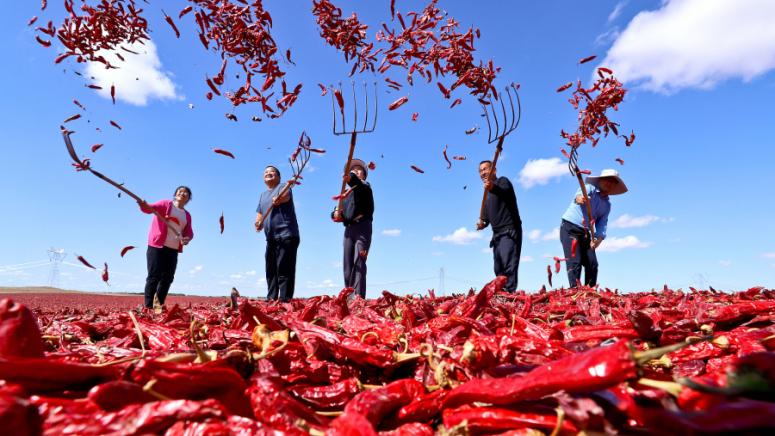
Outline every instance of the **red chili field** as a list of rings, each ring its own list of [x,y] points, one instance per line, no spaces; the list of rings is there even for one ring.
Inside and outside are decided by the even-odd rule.
[[[394,435],[470,434],[574,434],[578,433],[671,434],[754,433],[773,429],[775,373],[775,291],[759,288],[730,293],[707,290],[671,290],[626,294],[584,287],[511,294],[502,291],[503,277],[476,291],[450,297],[393,295],[385,290],[378,299],[351,298],[351,288],[334,297],[322,296],[283,303],[238,298],[221,298],[170,296],[166,312],[137,311],[141,297],[80,294],[6,294],[0,305],[0,424],[12,434],[371,434]]]

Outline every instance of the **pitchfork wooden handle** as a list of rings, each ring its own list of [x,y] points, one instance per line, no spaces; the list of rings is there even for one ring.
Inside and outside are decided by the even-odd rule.
[[[294,183],[294,180],[289,180],[280,191],[277,196],[278,199],[282,197],[290,190]],[[258,228],[262,227],[264,222],[274,207],[274,203],[270,203],[269,207],[268,207],[266,212],[262,215],[261,219],[257,223]]]
[[[351,133],[351,138],[348,156],[344,169],[342,182],[337,208],[337,210],[341,211],[343,207],[344,198],[341,197],[344,193],[347,185],[347,178],[349,174],[350,166],[352,161],[357,138],[357,132]]]
[[[585,202],[585,206],[587,213],[587,219],[588,227],[590,234],[590,244],[594,241],[595,235],[594,225],[594,221],[592,218],[592,213],[590,201],[586,188],[581,175],[580,171],[576,171],[576,176],[582,192]]]
[[[498,159],[500,154],[502,150],[502,146],[505,136],[499,139],[493,159],[488,177],[491,177],[494,172],[495,172]],[[479,220],[483,222],[485,215],[485,208],[488,195],[488,191],[485,187],[483,194],[483,196],[480,209]]]

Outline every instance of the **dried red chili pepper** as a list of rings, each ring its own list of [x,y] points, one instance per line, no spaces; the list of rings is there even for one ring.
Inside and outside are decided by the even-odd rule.
[[[43,357],[44,353],[43,345],[39,328],[34,315],[26,306],[15,302],[8,298],[5,298],[0,301],[0,358],[21,357]]]
[[[345,407],[345,413],[354,413],[363,415],[371,424],[377,427],[384,418],[391,413],[410,403],[425,392],[424,386],[419,382],[413,379],[401,379],[388,384],[383,387],[371,390],[364,391],[356,395]]]
[[[330,385],[322,386],[289,387],[289,392],[299,399],[310,405],[317,410],[340,410],[357,394],[361,392],[362,386],[360,382],[354,378],[347,379]]]
[[[639,362],[644,362],[665,353],[669,349],[656,349],[643,352],[633,352],[628,341],[620,341],[610,346],[601,346],[560,359],[550,364],[542,365],[518,378],[498,379],[474,379],[452,390],[444,400],[444,408],[454,407],[478,401],[498,405],[503,405],[522,401],[538,399],[562,389],[572,394],[590,392],[606,388],[628,380],[637,376]]]
[[[527,428],[547,430],[557,429],[560,433],[574,434],[579,432],[578,428],[568,420],[564,420],[560,423],[556,413],[547,414],[537,413],[524,413],[505,409],[485,407],[463,407],[458,409],[448,409],[443,411],[443,421],[445,428],[453,428],[462,424],[467,431],[474,434],[485,433],[495,433],[517,428]]]

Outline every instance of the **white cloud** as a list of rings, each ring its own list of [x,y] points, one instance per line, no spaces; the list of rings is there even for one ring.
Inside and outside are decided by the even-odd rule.
[[[611,228],[627,228],[644,227],[656,222],[669,222],[673,220],[670,218],[662,218],[654,215],[634,216],[627,214],[623,214],[611,223]]]
[[[614,41],[619,37],[621,33],[619,27],[614,27],[597,36],[594,42],[595,46],[606,46],[610,44]]]
[[[474,231],[469,230],[464,227],[462,227],[452,232],[454,233],[444,236],[433,236],[432,241],[435,242],[448,242],[457,245],[466,245],[471,243],[476,240],[479,240],[483,238],[482,234],[480,232]]]
[[[150,99],[182,99],[176,93],[176,87],[168,73],[162,70],[162,65],[157,53],[156,45],[150,39],[143,44],[137,43],[131,45],[125,44],[129,50],[139,53],[135,55],[122,50],[116,51],[102,51],[98,53],[103,56],[117,68],[106,69],[104,64],[94,62],[86,65],[86,74],[95,78],[93,82],[103,88],[97,92],[103,97],[110,99],[110,89],[114,84],[116,99],[138,106],[145,106]],[[119,53],[126,60],[122,62],[114,53]]]
[[[764,253],[763,252],[762,257],[766,258],[775,259],[775,252],[767,252],[769,253]]]
[[[488,254],[492,254],[492,249],[487,247],[480,249],[481,253]]]
[[[597,249],[598,252],[616,252],[624,249],[637,248],[645,248],[653,245],[649,242],[640,241],[636,236],[629,235],[621,238],[613,237],[606,238]]]
[[[398,229],[385,229],[380,233],[383,235],[391,237],[395,237],[400,236],[402,230]]]
[[[196,266],[190,270],[189,269],[189,274],[194,275],[202,271],[204,267],[202,266],[204,265],[198,265]]]
[[[252,270],[245,272],[245,275],[248,276],[254,276],[258,273],[257,272],[256,270]]]
[[[559,228],[554,228],[554,229],[549,232],[548,232],[541,237],[542,240],[545,241],[559,240],[560,236],[560,233]]]
[[[336,262],[331,262],[331,267],[337,269],[338,269],[342,268],[343,264],[342,261],[334,261]]]
[[[749,81],[775,67],[775,3],[771,0],[665,0],[657,11],[642,11],[632,19],[613,44],[601,64],[614,70],[617,77],[624,82],[636,83],[649,90],[669,93],[685,88],[709,89],[722,81],[733,78]]]
[[[242,274],[236,273],[238,274],[231,274],[230,273],[229,278],[236,280],[240,280],[243,279],[244,276]]]
[[[536,242],[540,239],[541,235],[541,230],[537,229],[533,229],[535,230],[531,230],[528,234],[528,239],[531,241]]]
[[[627,0],[623,0],[623,1],[618,2],[615,6],[613,10],[609,15],[608,18],[608,23],[612,22],[618,18],[628,3]]]
[[[532,256],[528,255],[521,256],[520,263],[525,262],[534,262],[535,260]]]
[[[435,256],[443,256],[445,253],[441,251],[435,251],[430,253],[432,254],[430,255]]]
[[[731,266],[732,265],[732,261],[728,260],[719,260],[719,262],[718,262],[721,267],[727,268]]]
[[[336,283],[331,279],[326,278],[322,282],[306,281],[306,287],[310,289],[333,289],[339,287],[339,284]]]
[[[563,163],[560,159],[556,158],[529,160],[522,169],[519,174],[519,182],[526,190],[537,185],[546,185],[553,179],[569,174],[567,163]]]

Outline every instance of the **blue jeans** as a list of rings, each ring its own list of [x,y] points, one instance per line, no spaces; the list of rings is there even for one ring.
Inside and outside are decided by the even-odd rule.
[[[569,284],[570,287],[575,287],[580,280],[582,266],[586,274],[583,284],[594,287],[597,283],[598,269],[598,263],[595,252],[590,246],[590,240],[587,232],[584,228],[563,219],[560,229],[560,238],[563,248],[565,258],[567,259],[566,266]],[[577,239],[577,244],[575,256],[572,256],[572,241]]]
[[[266,277],[268,289],[267,300],[279,300],[285,302],[293,298],[295,287],[295,279],[297,252],[300,241],[298,237],[284,239],[267,239],[265,258]]]
[[[493,235],[490,245],[493,249],[494,265],[494,272],[496,276],[506,276],[508,279],[503,289],[508,292],[513,292],[517,289],[518,281],[518,271],[521,254],[522,240],[522,232],[520,228],[519,230],[511,230]]]

